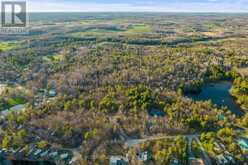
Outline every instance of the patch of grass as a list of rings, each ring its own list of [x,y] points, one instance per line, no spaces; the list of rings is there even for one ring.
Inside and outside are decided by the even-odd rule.
[[[203,24],[204,27],[211,31],[212,30],[214,30],[219,27],[216,23],[206,22]]]
[[[150,25],[142,24],[136,24],[134,25],[130,25],[127,29],[123,30],[125,29],[111,28],[97,28],[91,29],[81,32],[74,33],[71,35],[76,36],[96,36],[113,35],[118,34],[127,35],[133,33],[147,33],[152,31],[152,27],[151,29]]]
[[[134,24],[136,25],[132,25],[128,27],[127,32],[130,33],[144,33],[151,32],[152,31],[152,27],[151,29],[150,25],[142,24]]]
[[[0,51],[6,51],[17,48],[17,44],[15,43],[1,42],[0,43]]]
[[[122,30],[118,29],[108,29],[100,28],[96,28],[94,29],[90,29],[83,32],[74,33],[73,36],[97,36],[110,35],[120,32],[122,32]]]
[[[103,23],[103,21],[101,20],[94,19],[92,20],[84,20],[80,21],[80,24],[85,25],[87,25],[99,23]]]
[[[56,55],[45,56],[44,55],[43,60],[49,62],[54,62],[63,61],[64,60],[64,56],[60,54],[54,54]]]
[[[117,18],[116,19],[106,20],[94,19],[88,20],[84,20],[80,21],[80,24],[85,25],[91,25],[105,23],[103,24],[107,23],[112,24],[113,23],[117,24],[121,24],[126,21],[128,21],[128,20]]]
[[[8,103],[9,107],[12,107],[16,105],[23,104],[25,103],[25,100],[22,98],[16,97],[18,98],[11,98],[7,100],[7,105]]]
[[[52,57],[53,62],[54,61],[63,61],[64,59],[64,55],[58,54],[54,55]]]
[[[20,104],[25,104],[26,102],[26,100],[20,97],[12,98],[10,98],[6,100],[4,98],[0,97],[0,111],[2,111],[10,108]]]

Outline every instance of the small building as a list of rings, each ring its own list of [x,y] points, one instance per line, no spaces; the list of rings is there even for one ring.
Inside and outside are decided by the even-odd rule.
[[[170,164],[171,165],[181,165],[181,164],[178,159],[174,158]]]
[[[157,117],[164,117],[165,116],[165,112],[164,111],[160,109],[153,108],[151,109],[150,109],[148,113],[149,113],[150,116]]]
[[[25,110],[26,106],[26,104],[18,104],[20,105],[16,105],[8,109],[4,110],[0,113],[2,116],[2,118],[7,116],[9,114],[13,112],[18,113],[19,113]]]
[[[218,116],[218,119],[222,121],[226,120],[225,119],[225,115],[222,114]]]
[[[18,149],[14,149],[13,148],[12,153],[16,154],[21,148],[16,148]]]
[[[222,155],[218,155],[217,158],[217,162],[215,162],[219,165],[224,165],[228,163],[228,160]]]
[[[110,165],[128,165],[128,159],[126,157],[120,156],[111,156],[110,159]]]
[[[243,138],[244,139],[240,139],[239,138],[238,143],[241,149],[247,151],[248,149],[248,140]]]
[[[24,147],[17,152],[20,153],[24,152],[26,148]]]
[[[41,157],[46,157],[48,154],[49,150],[46,151],[40,154]]]
[[[216,142],[214,142],[214,150],[218,152],[221,152],[222,150],[221,146]]]
[[[16,113],[23,111],[25,109],[26,105],[24,104],[18,104],[20,105],[16,105],[10,108],[9,110],[11,111],[18,112]]]
[[[148,151],[144,151],[146,152],[137,153],[138,160],[142,161],[146,161],[151,159],[151,155]]]
[[[231,164],[235,164],[235,160],[233,156],[229,155],[226,155],[225,157]]]
[[[61,154],[60,157],[62,159],[66,159],[70,156],[69,155],[68,153],[63,153],[65,154]]]
[[[55,97],[57,94],[55,90],[49,90],[48,92],[48,96],[51,97]]]
[[[234,158],[232,156],[228,155],[218,155],[217,158],[217,162],[215,162],[219,165],[234,164],[235,162]]]
[[[201,159],[193,159],[195,160],[191,160],[190,165],[205,165],[203,160]]]
[[[43,150],[39,149],[34,153],[34,156],[38,156],[42,151]]]
[[[73,157],[75,158],[73,158],[69,161],[69,165],[70,165],[77,161],[77,158]]]
[[[52,152],[48,155],[54,158],[55,157],[59,154],[58,153],[57,151],[53,152]]]
[[[35,149],[36,148],[32,147],[31,148],[28,153],[27,155],[31,155],[32,153]]]

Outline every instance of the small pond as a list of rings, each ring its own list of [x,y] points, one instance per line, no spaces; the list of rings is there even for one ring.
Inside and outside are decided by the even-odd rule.
[[[212,83],[205,85],[202,87],[202,91],[198,94],[188,94],[187,96],[192,98],[193,100],[198,101],[204,101],[211,100],[213,104],[215,104],[218,106],[226,106],[230,111],[239,116],[242,116],[243,114],[242,110],[241,109],[235,102],[232,96],[230,95],[229,90],[231,89],[232,85],[232,83],[228,81],[222,81],[220,82]]]

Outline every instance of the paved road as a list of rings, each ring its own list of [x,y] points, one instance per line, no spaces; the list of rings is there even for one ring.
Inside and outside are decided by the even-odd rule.
[[[194,138],[195,137],[188,137],[188,150],[189,158],[195,158],[195,156],[192,150],[192,142]]]
[[[199,139],[200,134],[190,134],[188,135],[183,135],[184,137],[188,139],[189,143],[188,141],[189,149],[188,148],[189,153],[189,157],[191,158],[193,158],[195,157],[192,151],[191,145],[193,140],[197,140],[196,141],[200,147],[201,150],[203,154],[204,160],[205,165],[212,165],[211,160],[206,152],[203,147]],[[171,138],[175,138],[178,136],[162,136],[158,137],[149,137],[141,139],[130,139],[126,140],[125,144],[129,147],[132,147],[144,142],[149,141],[159,140]]]
[[[196,139],[195,139],[198,144],[199,145],[203,155],[204,159],[204,161],[205,165],[212,165],[211,160],[203,147],[200,141],[199,140],[198,136]]]
[[[132,147],[141,143],[148,141],[160,140],[164,139],[175,138],[178,136],[152,136],[150,137],[149,137],[141,139],[127,139],[125,143],[128,147]],[[198,138],[199,135],[197,134],[192,134],[188,135],[182,135],[186,138],[190,139],[194,138]]]

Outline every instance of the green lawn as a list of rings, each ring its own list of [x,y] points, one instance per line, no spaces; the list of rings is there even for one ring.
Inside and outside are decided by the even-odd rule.
[[[91,29],[81,32],[74,33],[71,35],[76,36],[99,36],[110,35],[121,34],[126,35],[124,34],[141,33],[147,33],[152,31],[152,29],[149,25],[143,24],[134,24],[136,25],[130,25],[127,29],[123,30],[121,29],[113,29],[97,28]]]
[[[128,20],[117,18],[116,19],[106,20],[95,19],[85,20],[80,21],[81,24],[84,25],[89,25],[100,24],[105,23],[114,24],[112,23],[117,24],[122,24],[124,22],[128,22]]]
[[[147,33],[152,31],[152,29],[149,25],[143,24],[134,24],[136,25],[131,25],[126,32],[131,33]]]
[[[43,60],[49,62],[56,62],[63,61],[64,60],[64,56],[59,54],[53,54],[55,55],[45,56],[44,55]]]
[[[16,97],[18,98],[11,98],[7,100],[9,106],[12,107],[16,105],[23,104],[26,102],[23,98],[22,98]]]
[[[19,97],[14,97],[16,98],[10,98],[6,100],[5,100],[2,98],[0,98],[0,111],[11,108],[11,107],[21,104],[25,104],[26,102],[27,101],[23,98]]]
[[[85,25],[90,25],[99,23],[103,23],[105,21],[101,20],[97,20],[93,19],[94,20],[84,20],[80,21],[80,24]]]
[[[15,43],[1,42],[0,43],[0,51],[7,51],[13,49],[17,47],[17,44]]]
[[[81,32],[74,33],[71,35],[76,36],[98,36],[109,35],[118,34],[119,32],[123,32],[122,30],[116,29],[109,29],[95,28],[96,29],[91,29]]]

